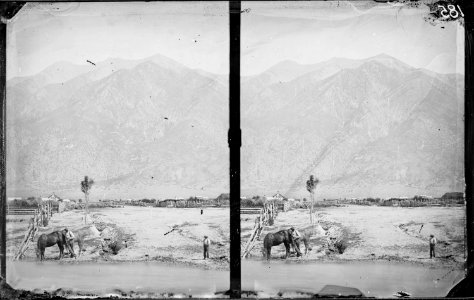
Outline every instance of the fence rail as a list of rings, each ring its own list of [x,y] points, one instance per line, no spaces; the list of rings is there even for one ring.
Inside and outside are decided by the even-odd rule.
[[[7,215],[34,215],[38,212],[38,208],[7,208]],[[49,206],[48,208],[51,213],[58,213],[58,207],[56,206]]]
[[[260,214],[263,209],[264,208],[240,208],[241,215],[242,214]]]
[[[7,209],[7,215],[35,215],[37,213],[37,209]]]

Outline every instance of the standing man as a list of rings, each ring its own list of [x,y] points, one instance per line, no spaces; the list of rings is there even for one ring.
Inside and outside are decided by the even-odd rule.
[[[293,227],[291,227],[290,230],[292,237],[294,243],[293,244],[294,247],[296,252],[297,252],[297,257],[303,256],[302,255],[300,249],[300,244],[301,234]]]
[[[433,234],[431,234],[430,237],[430,258],[436,257],[435,256],[435,246],[437,242],[437,241]]]
[[[66,234],[66,248],[69,250],[71,257],[76,257],[75,253],[74,252],[74,240],[75,236],[74,235],[71,231],[66,228],[64,230]]]
[[[209,236],[204,236],[203,244],[204,254],[204,259],[209,258],[209,249],[210,241],[208,237]]]

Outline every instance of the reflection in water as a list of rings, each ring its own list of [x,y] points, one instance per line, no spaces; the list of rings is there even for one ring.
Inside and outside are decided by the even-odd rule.
[[[213,296],[215,292],[227,291],[229,287],[229,271],[205,270],[187,267],[169,266],[154,262],[112,263],[92,263],[62,264],[58,262],[46,262],[16,261],[7,263],[7,281],[15,289],[55,291],[60,288],[64,290],[71,290],[75,292],[89,292],[97,295],[116,294],[122,292],[151,293],[155,294],[168,293],[191,295],[195,297]]]
[[[418,265],[381,262],[307,262],[303,263],[292,261],[261,261],[243,260],[242,265],[242,289],[255,291],[262,296],[274,296],[279,292],[286,292],[295,291],[317,293],[324,285],[338,285],[354,287],[358,289],[367,296],[380,297],[392,297],[395,292],[403,290],[408,292],[415,297],[445,297],[450,289],[464,277],[464,273],[462,269],[438,268],[431,268]]]

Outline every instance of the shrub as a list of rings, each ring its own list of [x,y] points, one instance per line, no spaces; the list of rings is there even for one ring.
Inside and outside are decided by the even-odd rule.
[[[380,205],[383,206],[393,206],[393,204],[392,200],[387,200],[383,201]]]
[[[264,201],[261,199],[241,199],[240,204],[241,207],[263,207],[264,205]]]
[[[109,247],[114,255],[118,254],[118,253],[122,248],[121,242],[117,241],[115,241],[110,244],[109,243]]]
[[[340,254],[343,254],[347,247],[347,245],[345,241],[341,240],[339,241],[337,241],[334,245]]]

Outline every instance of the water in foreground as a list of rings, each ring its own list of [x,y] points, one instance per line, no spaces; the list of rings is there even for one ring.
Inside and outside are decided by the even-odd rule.
[[[452,287],[464,277],[464,273],[461,269],[434,268],[418,265],[381,262],[320,262],[302,263],[294,261],[261,261],[243,260],[242,265],[242,290],[255,291],[261,297],[275,296],[280,292],[289,296],[294,292],[316,293],[324,286],[329,284],[356,287],[367,296],[382,297],[391,297],[397,291],[407,291],[415,297],[444,297]],[[98,295],[118,294],[134,292],[140,294],[158,294],[169,293],[189,295],[196,297],[212,297],[217,292],[229,290],[229,272],[217,270],[205,270],[187,267],[169,266],[155,262],[109,263],[84,263],[68,264],[51,261],[46,262],[16,261],[8,264],[8,282],[13,288],[20,289],[41,291],[70,290],[73,294],[86,292]]]
[[[217,270],[204,270],[197,268],[174,266],[169,266],[162,263],[152,262],[106,263],[80,263],[72,264],[53,261],[42,262],[26,261],[10,261],[7,265],[7,281],[13,288],[41,292],[46,291],[51,292],[59,289],[68,290],[75,294],[89,293],[100,296],[133,292],[146,295],[150,293],[155,294],[169,293],[191,295],[195,297],[206,297],[213,296],[217,292],[229,290],[229,272]]]
[[[434,268],[406,263],[398,263],[371,261],[349,262],[318,262],[304,263],[296,261],[260,261],[244,260],[242,264],[242,289],[255,291],[262,296],[274,296],[280,292],[290,294],[295,291],[307,293],[316,293],[326,285],[340,285],[358,288],[365,296],[380,297],[393,297],[393,294],[399,291],[407,291],[414,297],[445,297],[451,288],[464,277],[464,270],[443,267]]]

